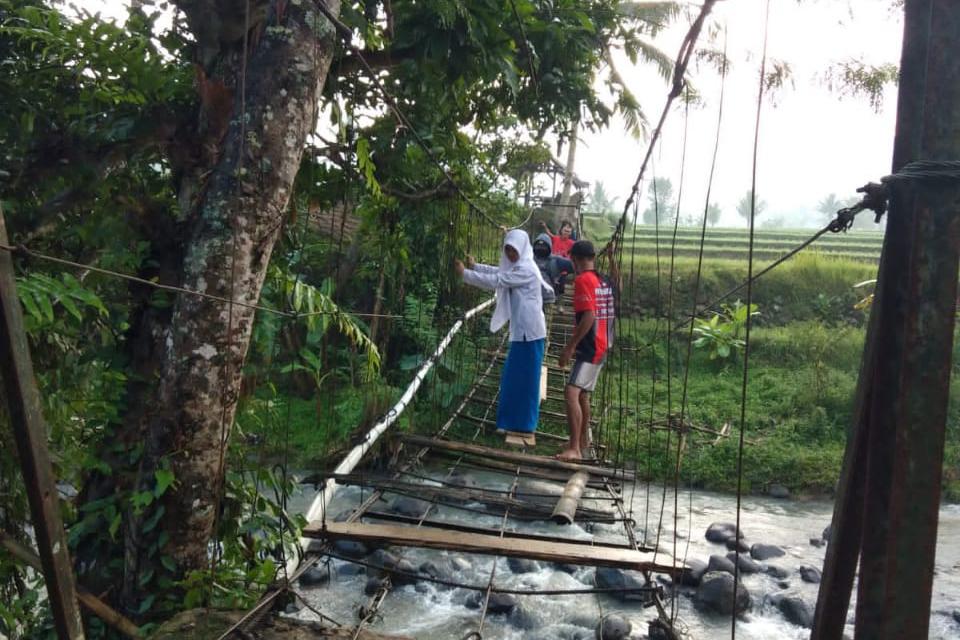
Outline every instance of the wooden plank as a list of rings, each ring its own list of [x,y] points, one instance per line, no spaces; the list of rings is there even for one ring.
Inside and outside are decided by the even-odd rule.
[[[485,427],[496,427],[496,421],[482,418],[472,415],[466,413],[462,413],[456,418],[465,420],[472,423],[481,425]],[[566,443],[569,437],[558,434],[551,433],[546,431],[538,431],[537,433],[544,439],[553,441]]]
[[[548,457],[507,451],[473,444],[437,439],[411,434],[405,434],[400,437],[405,442],[434,449],[453,451],[476,456],[502,460],[510,462],[570,472],[584,471],[595,477],[610,478],[621,480],[633,480],[633,472],[590,465],[567,462]]]
[[[447,530],[490,535],[490,530],[458,523],[429,519],[423,520],[421,526]],[[554,536],[506,530],[502,533],[502,537],[541,542],[579,542],[569,537]],[[420,519],[412,517],[375,511],[368,511],[362,515],[365,518],[403,523],[415,526],[420,524]],[[591,540],[582,542],[594,546],[631,550],[635,548],[629,544]],[[643,550],[653,552],[654,548],[644,548]]]
[[[497,535],[472,533],[417,527],[360,523],[328,523],[310,523],[304,530],[304,536],[322,539],[342,539],[381,544],[458,551],[477,554],[527,558],[540,561],[593,566],[603,566],[670,574],[681,573],[684,567],[679,563],[674,567],[672,562],[660,563],[649,560],[652,554],[626,549],[592,546],[588,543],[533,541],[514,538],[502,538]],[[659,553],[662,558],[670,559],[665,554]]]
[[[18,297],[12,258],[8,251],[0,250],[0,367],[10,416],[10,420],[33,522],[36,541],[55,627],[60,638],[72,640],[84,638],[72,567],[60,514],[60,505],[47,445],[47,429],[43,416]],[[0,210],[0,244],[9,245],[2,213]]]
[[[524,447],[536,447],[536,437],[534,433],[521,433],[505,431],[501,431],[504,435],[505,443],[510,445]]]

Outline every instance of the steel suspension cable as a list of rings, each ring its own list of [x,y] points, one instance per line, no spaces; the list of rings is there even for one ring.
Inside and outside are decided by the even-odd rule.
[[[740,546],[743,459],[746,425],[746,407],[749,369],[750,341],[752,322],[751,307],[752,303],[753,261],[756,208],[757,163],[760,131],[760,124],[765,82],[769,28],[770,0],[765,2],[763,42],[754,132],[751,175],[751,206],[748,260],[747,297],[746,303],[747,313],[745,328],[743,374],[741,388],[740,426],[737,457],[737,486],[736,501],[735,544],[733,605],[731,619],[731,640],[735,640],[737,623],[737,598],[739,594],[740,556]]]

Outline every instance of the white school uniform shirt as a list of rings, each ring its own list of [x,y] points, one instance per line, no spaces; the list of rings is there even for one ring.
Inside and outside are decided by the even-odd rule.
[[[474,269],[464,269],[463,282],[490,291],[504,290],[510,299],[510,341],[532,341],[546,338],[546,325],[542,307],[545,296],[549,303],[556,299],[552,288],[544,286],[538,270],[534,272],[526,268],[516,267],[505,269],[483,264],[475,264]]]

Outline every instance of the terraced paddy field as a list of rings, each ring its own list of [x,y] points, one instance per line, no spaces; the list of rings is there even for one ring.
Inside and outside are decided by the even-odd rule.
[[[639,225],[626,233],[624,249],[636,255],[656,255],[659,249],[660,257],[669,256],[672,247],[678,257],[698,256],[700,247],[700,229],[693,227],[679,227],[675,245],[672,228]],[[826,254],[833,257],[862,262],[875,263],[879,260],[883,236],[882,232],[857,230],[838,234],[826,234],[805,251]],[[771,230],[759,229],[755,231],[754,250],[754,259],[759,262],[775,260],[806,240],[816,232],[812,229],[790,230],[779,229]],[[749,246],[748,229],[707,228],[704,246],[704,257],[714,259],[746,259]]]

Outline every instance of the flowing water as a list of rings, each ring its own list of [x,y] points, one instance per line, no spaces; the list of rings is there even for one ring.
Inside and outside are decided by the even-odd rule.
[[[810,538],[819,538],[831,519],[832,505],[825,501],[798,501],[749,496],[742,500],[741,527],[749,543],[759,542],[781,546],[787,555],[767,561],[791,572],[786,585],[766,574],[743,575],[743,581],[752,598],[752,609],[737,622],[736,637],[745,640],[808,639],[809,630],[788,623],[767,598],[776,592],[797,595],[814,607],[818,585],[802,581],[798,570],[801,565],[822,568],[826,547],[811,546]],[[633,623],[633,638],[646,638],[647,621],[655,617],[655,609],[645,609],[638,603],[623,603],[608,595],[581,594],[557,596],[520,596],[520,605],[509,614],[488,614],[483,627],[483,639],[535,640],[594,639],[594,626],[602,613],[618,613]],[[634,494],[628,485],[624,499],[632,506],[639,533],[646,524],[653,542],[660,524],[660,550],[678,556],[707,561],[711,554],[727,554],[725,546],[707,541],[703,534],[712,522],[735,522],[736,497],[709,492],[680,490],[674,540],[674,492],[657,487],[638,486]],[[480,618],[479,609],[469,607],[472,592],[424,583],[393,588],[370,629],[421,639],[457,639],[476,629]],[[409,548],[401,553],[416,566],[430,559],[446,566],[455,557],[460,568],[451,576],[460,583],[486,585],[496,561],[495,583],[502,588],[531,589],[580,589],[594,586],[594,569],[582,566],[572,573],[541,563],[537,569],[526,573],[512,573],[506,559]],[[960,594],[960,506],[952,505],[941,508],[930,638],[940,640],[960,638]],[[363,592],[368,576],[342,560],[331,561],[332,582],[320,587],[302,589],[309,603],[337,621],[353,623],[358,608],[369,599]],[[730,637],[731,618],[695,609],[691,589],[669,600],[692,639],[705,640]],[[574,538],[624,541],[620,524],[559,527],[551,523],[537,522],[517,525],[515,529]],[[439,506],[429,517],[497,529],[501,518]],[[357,505],[363,496],[358,488],[342,488],[330,509],[331,514]],[[509,490],[501,475],[470,472],[482,487]],[[305,610],[296,615],[309,619],[312,615]],[[852,605],[848,628],[852,634]],[[445,471],[437,469],[434,476],[440,478]],[[662,525],[659,517],[664,502]]]

